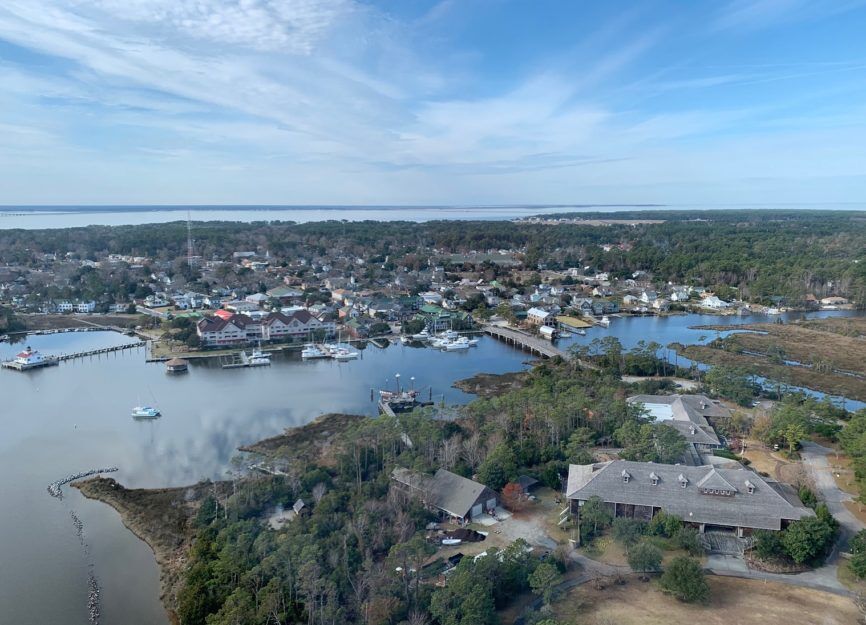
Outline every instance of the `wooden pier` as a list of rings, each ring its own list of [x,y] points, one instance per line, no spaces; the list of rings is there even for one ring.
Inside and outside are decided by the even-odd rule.
[[[538,356],[545,358],[561,357],[567,359],[570,357],[568,353],[561,350],[554,346],[550,342],[523,331],[496,325],[485,325],[482,330],[487,334],[497,339]]]

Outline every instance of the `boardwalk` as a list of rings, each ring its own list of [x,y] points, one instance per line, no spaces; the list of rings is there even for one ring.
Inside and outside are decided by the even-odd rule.
[[[485,325],[482,330],[488,335],[536,355],[546,358],[552,358],[558,356],[566,359],[570,357],[568,353],[559,349],[548,341],[522,331],[500,326],[492,325]]]

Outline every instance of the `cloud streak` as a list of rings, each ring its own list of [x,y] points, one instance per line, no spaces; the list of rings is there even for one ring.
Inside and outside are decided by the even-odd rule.
[[[822,125],[831,114],[852,120],[864,101],[855,79],[863,74],[864,62],[857,58],[820,58],[813,63],[774,58],[737,59],[724,66],[710,58],[700,65],[681,51],[695,45],[679,29],[712,17],[702,36],[725,42],[723,31],[747,32],[818,11],[798,0],[736,1],[696,22],[652,20],[646,11],[609,15],[567,45],[543,46],[544,33],[534,33],[543,51],[515,68],[495,63],[495,76],[472,68],[495,41],[454,34],[470,7],[444,1],[418,17],[402,19],[371,4],[342,0],[75,0],[6,0],[0,8],[0,41],[26,52],[0,58],[0,105],[4,110],[5,138],[0,143],[0,184],[18,194],[6,201],[47,201],[35,186],[29,197],[25,185],[36,178],[36,163],[65,182],[86,166],[88,184],[111,177],[110,192],[142,193],[149,179],[159,179],[170,201],[191,201],[211,174],[208,202],[410,202],[509,201],[578,201],[591,189],[593,201],[619,201],[624,187],[651,188],[649,175],[660,181],[739,178],[740,168],[720,163],[715,153],[725,142],[767,150],[775,143],[760,137],[781,133],[780,119],[789,119],[786,131],[806,138],[811,117],[795,107],[805,80],[821,85],[807,95],[846,92],[848,110],[822,110]],[[849,159],[848,145],[863,136],[863,127],[851,122],[838,153]],[[774,84],[791,85],[792,93],[756,98],[757,90]],[[61,190],[72,201],[94,201],[91,190],[85,199],[74,184]],[[164,201],[149,189],[140,201]],[[792,176],[804,168],[802,161],[792,161]],[[788,149],[807,150],[803,142],[791,141]],[[827,20],[842,9],[825,6]],[[667,197],[646,197],[645,201],[672,201]],[[847,2],[844,11],[856,11],[856,2]]]

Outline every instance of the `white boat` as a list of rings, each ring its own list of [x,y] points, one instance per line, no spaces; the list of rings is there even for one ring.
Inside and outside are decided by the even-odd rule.
[[[404,335],[400,337],[401,343],[404,345],[410,344],[413,340],[412,338],[406,335]]]
[[[574,331],[574,333],[580,336],[586,336],[586,331],[583,329],[578,329]]]
[[[604,327],[608,327],[610,324],[610,320],[607,316],[603,316],[598,322],[598,324]]]
[[[572,337],[572,333],[567,331],[560,331],[559,336],[559,338],[570,338]]]
[[[162,415],[159,410],[155,408],[148,406],[135,406],[132,411],[132,416],[138,418],[156,418]]]
[[[772,307],[766,310],[766,314],[769,315],[781,315],[782,311],[778,308]]]
[[[425,341],[430,339],[430,334],[426,328],[420,332],[411,336],[411,339],[417,341]]]
[[[243,358],[248,366],[252,367],[261,366],[269,366],[271,363],[270,358],[270,354],[258,349],[252,351],[250,355],[243,354]]]
[[[446,539],[442,539],[441,544],[444,545],[457,545],[461,544],[462,540],[461,539],[453,538],[444,538]]]
[[[446,351],[460,351],[469,349],[470,345],[469,340],[465,337],[461,337],[453,341],[446,343],[443,348]]]
[[[345,361],[357,359],[359,356],[359,352],[343,347],[339,347],[333,355],[333,358],[339,361]]]
[[[447,330],[437,335],[439,338],[451,340],[457,339],[460,335],[455,331],[451,330]]]
[[[304,359],[312,359],[327,358],[328,354],[324,351],[320,349],[314,344],[308,344],[302,349],[301,356]]]

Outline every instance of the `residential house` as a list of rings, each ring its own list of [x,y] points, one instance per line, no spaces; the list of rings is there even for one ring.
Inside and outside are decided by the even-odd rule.
[[[715,295],[709,295],[701,299],[700,306],[704,308],[717,310],[721,309],[725,309],[730,308],[731,304],[722,300]]]
[[[555,320],[550,312],[540,308],[532,307],[527,310],[527,322],[536,326],[542,326],[551,324],[555,322]]]

